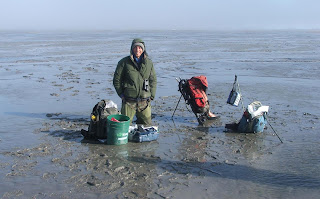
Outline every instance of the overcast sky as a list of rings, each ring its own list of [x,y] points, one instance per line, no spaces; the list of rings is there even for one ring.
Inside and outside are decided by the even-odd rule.
[[[14,29],[35,30],[47,29],[52,30],[130,30],[169,30],[174,29],[193,30],[197,30],[264,29],[320,29],[320,0],[111,0],[0,0],[0,30],[10,30]]]

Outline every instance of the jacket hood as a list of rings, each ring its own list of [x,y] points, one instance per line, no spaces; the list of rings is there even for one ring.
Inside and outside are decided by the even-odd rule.
[[[143,40],[139,38],[135,38],[137,39],[133,39],[130,49],[130,56],[133,56],[133,49],[132,49],[134,44],[137,43],[142,43],[144,46],[144,50],[143,55],[144,53],[144,57],[145,59],[147,55],[148,57],[147,51],[146,53],[146,48],[145,44]]]

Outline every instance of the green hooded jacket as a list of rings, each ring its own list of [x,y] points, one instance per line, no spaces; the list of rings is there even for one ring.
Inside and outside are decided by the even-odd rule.
[[[113,80],[113,84],[117,93],[120,97],[124,96],[126,98],[146,98],[150,97],[151,99],[155,99],[157,81],[155,72],[152,61],[148,57],[146,50],[145,43],[140,39],[133,39],[130,50],[130,56],[125,57],[119,61],[117,67],[115,71]],[[139,66],[134,60],[133,56],[132,47],[136,43],[142,43],[144,46],[144,51],[142,55],[142,61],[139,68]],[[148,91],[143,89],[144,81],[149,80],[149,87]]]

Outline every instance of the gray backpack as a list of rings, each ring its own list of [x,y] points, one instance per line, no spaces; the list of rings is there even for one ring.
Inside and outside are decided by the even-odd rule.
[[[106,139],[107,137],[107,118],[109,115],[116,114],[120,114],[120,113],[117,109],[116,104],[115,104],[110,100],[108,100],[104,99],[97,103],[94,107],[90,116],[90,123],[87,131],[83,129],[81,130],[81,134],[83,135],[85,139]]]

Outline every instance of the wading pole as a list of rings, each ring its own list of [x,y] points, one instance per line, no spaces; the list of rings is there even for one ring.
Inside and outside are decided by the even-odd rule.
[[[174,115],[180,101],[182,97],[182,95],[181,95],[175,109],[172,115],[172,119]]]
[[[270,126],[279,139],[282,144],[283,142],[274,129],[270,123],[268,122]]]
[[[270,123],[268,119],[267,122],[268,120],[268,123],[276,135],[280,141],[282,144],[283,142],[275,130]]]

